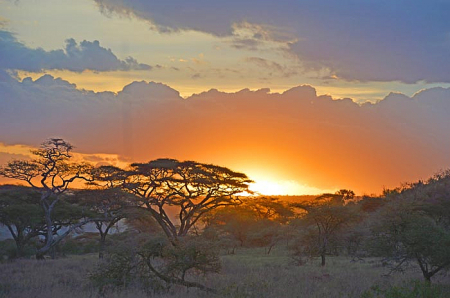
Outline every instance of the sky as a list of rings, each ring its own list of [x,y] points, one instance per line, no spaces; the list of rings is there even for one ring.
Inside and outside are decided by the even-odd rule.
[[[427,177],[450,166],[448,151],[450,143],[450,78],[448,71],[450,64],[450,2],[442,0],[420,1],[386,0],[342,1],[325,0],[285,1],[260,0],[221,1],[67,0],[0,0],[0,165],[13,158],[25,158],[30,150],[49,137],[61,137],[73,143],[82,158],[100,164],[109,163],[123,166],[132,161],[143,161],[163,157],[194,160],[222,165],[246,173],[256,181],[254,188],[269,194],[312,194],[349,188],[360,194],[379,193],[384,189]]]

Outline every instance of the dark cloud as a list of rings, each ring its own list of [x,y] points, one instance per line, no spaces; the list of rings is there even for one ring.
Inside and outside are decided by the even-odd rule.
[[[256,50],[265,40],[279,43],[280,47],[299,57],[306,69],[313,70],[325,68],[330,70],[331,74],[348,81],[399,81],[407,83],[414,83],[418,81],[435,82],[449,82],[448,69],[450,62],[450,50],[448,13],[450,9],[450,2],[441,0],[419,1],[397,1],[375,0],[359,1],[311,0],[299,1],[247,0],[213,1],[205,0],[189,1],[173,0],[167,1],[145,0],[95,0],[103,12],[132,15],[150,21],[156,29],[165,32],[185,30],[196,30],[222,37],[235,37],[232,43],[234,47]],[[248,36],[239,34],[239,30],[254,32]]]
[[[450,146],[450,89],[436,88],[424,90],[411,97],[396,93],[390,94],[379,103],[359,105],[348,99],[335,100],[328,96],[318,96],[314,88],[309,86],[299,86],[280,94],[264,89],[253,91],[245,89],[235,93],[221,92],[215,89],[183,99],[176,90],[159,83],[135,82],[126,86],[118,93],[78,90],[72,83],[46,75],[35,81],[27,78],[21,82],[0,82],[0,141],[9,144],[37,145],[49,136],[59,136],[71,141],[81,153],[118,153],[137,162],[159,157],[168,157],[197,160],[225,165],[237,170],[256,169],[270,173],[277,172],[287,180],[295,180],[322,188],[348,187],[358,191],[379,192],[384,187],[393,187],[403,182],[427,177],[440,169],[450,167],[450,157],[448,153]]]
[[[4,69],[21,70],[37,72],[47,69],[67,70],[77,72],[81,72],[88,69],[95,71],[110,71],[121,70],[125,71],[132,70],[149,70],[153,67],[149,65],[140,63],[130,56],[123,60],[118,59],[111,50],[101,47],[99,41],[92,42],[84,40],[78,44],[74,39],[68,39],[64,50],[58,50],[46,51],[40,48],[34,49],[29,48],[25,45],[17,40],[13,34],[7,31],[0,31],[0,68]]]

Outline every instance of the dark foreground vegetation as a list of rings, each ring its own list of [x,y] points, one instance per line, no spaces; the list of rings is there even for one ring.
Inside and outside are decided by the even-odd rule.
[[[24,181],[28,186],[0,185],[0,224],[10,232],[12,239],[0,241],[0,297],[294,297],[450,297],[450,280],[447,275],[450,264],[450,173],[444,172],[429,179],[386,191],[380,196],[357,197],[352,191],[343,189],[333,194],[324,194],[313,199],[287,202],[277,198],[252,195],[248,188],[251,182],[246,175],[219,166],[190,161],[160,159],[144,163],[133,163],[126,169],[109,166],[96,167],[71,162],[71,145],[60,139],[50,139],[34,152],[36,159],[12,161],[0,169],[0,175]]]

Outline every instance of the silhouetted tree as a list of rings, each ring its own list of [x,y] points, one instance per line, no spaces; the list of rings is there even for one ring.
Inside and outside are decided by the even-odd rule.
[[[0,169],[0,175],[6,177],[24,181],[41,193],[40,204],[43,209],[44,213],[46,228],[46,241],[44,246],[37,251],[36,257],[40,259],[56,245],[75,228],[82,226],[86,222],[80,222],[73,226],[69,227],[67,231],[55,238],[53,233],[54,223],[52,215],[56,205],[60,200],[62,194],[66,192],[70,185],[76,180],[89,180],[88,175],[90,168],[87,164],[73,163],[69,162],[72,156],[71,153],[73,146],[62,139],[57,138],[53,138],[44,142],[39,149],[31,151],[37,157],[32,160],[15,160],[11,161],[5,166]]]
[[[251,181],[245,174],[236,172],[224,167],[190,161],[181,162],[173,159],[159,159],[145,163],[135,163],[131,165],[131,169],[127,171],[125,181],[123,185],[125,189],[139,197],[140,205],[144,206],[145,210],[151,213],[153,217],[158,223],[168,238],[173,244],[177,243],[179,237],[186,236],[190,230],[205,214],[219,207],[230,206],[239,203],[239,194],[246,192]],[[176,210],[176,218],[171,218],[168,213],[168,207]]]
[[[356,221],[359,217],[355,206],[348,206],[344,205],[344,200],[342,194],[325,194],[315,199],[315,200],[292,204],[292,207],[299,208],[303,211],[300,216],[302,220],[308,226],[312,227],[316,234],[314,238],[309,237],[309,241],[314,240],[317,244],[318,252],[321,257],[321,265],[325,267],[326,261],[326,256],[329,251],[330,243],[340,230],[352,222]]]
[[[259,246],[268,246],[267,254],[269,254],[274,246],[285,237],[283,226],[294,214],[291,208],[277,198],[267,197],[248,197],[242,199],[242,204],[229,208],[220,208],[211,213],[204,218],[205,223],[208,229],[215,229],[220,233],[220,237],[229,239],[228,244],[242,246],[251,244]]]
[[[103,258],[104,254],[106,239],[107,236],[110,231],[118,222],[126,217],[126,207],[134,203],[133,201],[134,196],[125,192],[119,188],[107,188],[105,189],[90,189],[77,191],[72,199],[78,204],[90,211],[89,216],[93,218],[93,222],[100,235],[99,244],[99,258]]]
[[[18,186],[2,186],[0,190],[0,225],[6,226],[15,242],[17,250],[17,256],[21,258],[24,254],[24,248],[30,241],[32,239],[42,234],[45,224],[43,211],[40,205],[40,193],[28,187]]]
[[[381,209],[373,221],[371,247],[376,254],[386,257],[387,261],[393,262],[393,271],[402,270],[406,264],[412,261],[418,264],[426,281],[430,281],[436,273],[450,268],[450,171],[435,176],[426,182],[420,181],[406,186],[394,192],[385,192],[387,202]]]

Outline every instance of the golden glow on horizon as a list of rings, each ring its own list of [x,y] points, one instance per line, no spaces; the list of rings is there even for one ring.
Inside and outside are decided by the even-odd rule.
[[[277,179],[268,175],[263,175],[260,174],[256,175],[250,175],[250,178],[256,181],[250,185],[249,189],[257,194],[273,196],[280,195],[315,195],[332,192],[333,193],[337,190],[321,189],[304,184],[298,182],[294,180],[285,180]]]
[[[257,194],[266,195],[314,195],[329,192],[333,192],[336,190],[325,190],[299,183],[298,181],[277,179],[271,175],[261,175],[261,170],[252,170],[249,172],[257,172],[258,174],[249,176],[255,182],[250,185],[249,189]],[[128,166],[129,162],[123,159],[118,154],[87,154],[73,152],[73,162],[87,162],[92,164],[95,166],[108,164],[124,168]],[[17,144],[18,145],[7,145],[0,142],[0,153],[4,154],[0,160],[0,165],[2,165],[13,159],[34,158],[30,151],[36,149],[35,147]],[[18,183],[21,182],[9,179],[0,178],[0,183]]]

